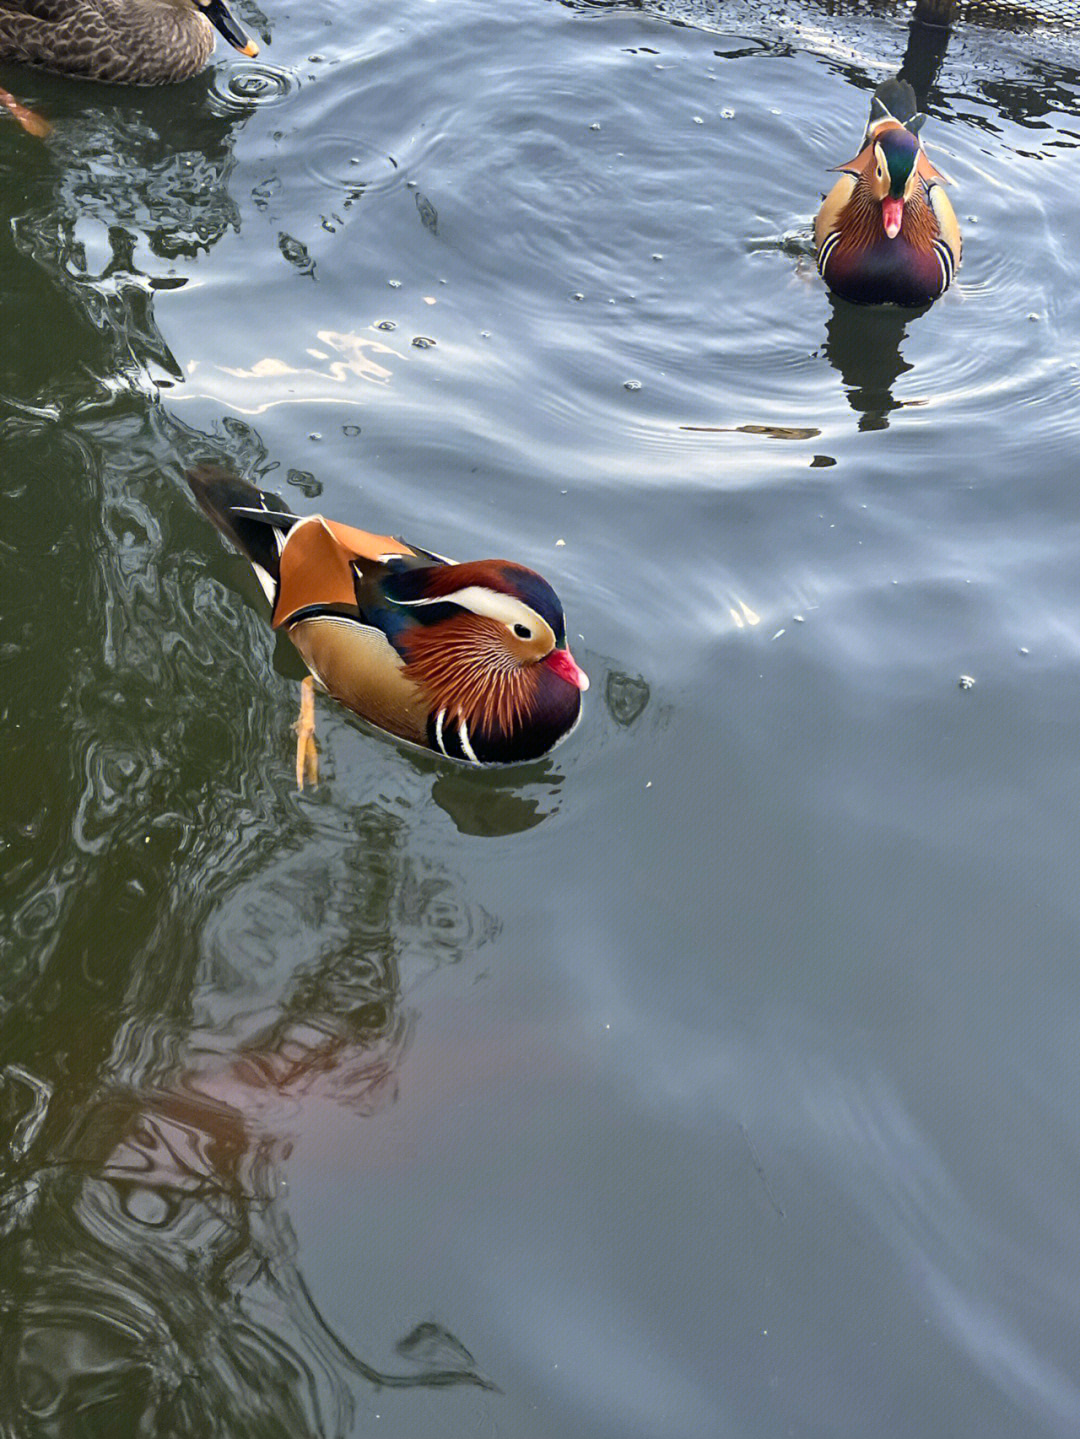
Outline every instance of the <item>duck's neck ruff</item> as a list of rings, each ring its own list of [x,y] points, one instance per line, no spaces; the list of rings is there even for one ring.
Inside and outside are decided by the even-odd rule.
[[[421,686],[429,700],[433,713],[445,710],[448,719],[465,722],[470,731],[481,730],[489,734],[511,734],[528,723],[535,690],[535,676],[507,651],[501,624],[475,615],[450,619],[428,629],[421,627],[409,635],[406,674]]]
[[[840,218],[839,229],[844,249],[864,249],[886,238],[882,216],[881,203],[873,197],[865,179],[861,176]],[[902,226],[896,239],[905,241],[914,249],[921,252],[930,252],[937,232],[936,219],[926,199],[924,186],[918,181],[911,197],[904,202]]]

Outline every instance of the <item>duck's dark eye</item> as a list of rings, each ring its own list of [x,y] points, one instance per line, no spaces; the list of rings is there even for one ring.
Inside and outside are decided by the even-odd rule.
[[[513,627],[513,631],[516,636],[522,639],[528,640],[532,637],[531,632],[526,626],[520,623],[516,623]]]

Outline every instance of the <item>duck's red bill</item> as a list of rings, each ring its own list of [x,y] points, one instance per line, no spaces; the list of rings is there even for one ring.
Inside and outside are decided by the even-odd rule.
[[[546,656],[545,662],[562,678],[575,686],[584,693],[589,687],[589,680],[587,675],[576,663],[568,649],[555,649]]]
[[[904,202],[902,198],[887,196],[882,201],[882,218],[886,234],[890,238],[895,238],[901,229],[903,214]]]

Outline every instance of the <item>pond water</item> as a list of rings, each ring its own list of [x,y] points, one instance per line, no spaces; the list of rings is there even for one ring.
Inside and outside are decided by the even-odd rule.
[[[0,66],[0,82],[54,121],[45,145],[0,122],[0,717],[0,1433],[7,1436],[510,1436],[515,1439],[1074,1436],[1080,1429],[1080,1262],[1079,503],[1080,47],[1070,33],[958,27],[929,94],[926,141],[954,189],[967,249],[956,287],[925,315],[856,309],[831,301],[814,272],[808,236],[831,167],[855,153],[873,87],[905,54],[906,15],[707,4],[602,9],[543,0],[310,4],[238,9],[267,45],[253,64],[219,48],[212,70],[179,88],[127,92]],[[300,661],[270,633],[255,581],[192,505],[181,470],[206,455],[230,464],[291,502],[465,558],[503,554],[543,570],[564,599],[574,651],[594,681],[583,725],[543,764],[480,774],[416,755],[320,701],[321,784],[298,795],[292,765]]]

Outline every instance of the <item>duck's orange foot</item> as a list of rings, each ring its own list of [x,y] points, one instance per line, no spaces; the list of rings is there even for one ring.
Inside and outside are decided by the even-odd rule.
[[[0,107],[6,108],[23,128],[29,133],[39,138],[45,138],[50,134],[52,127],[48,121],[16,100],[8,91],[0,88]]]
[[[318,760],[314,734],[315,729],[314,680],[310,675],[301,682],[301,704],[299,717],[294,726],[297,736],[296,776],[298,789],[303,790],[306,778],[314,787],[318,782]]]

